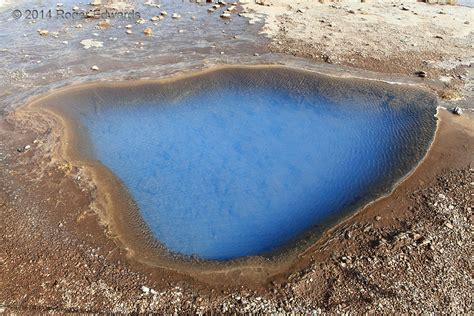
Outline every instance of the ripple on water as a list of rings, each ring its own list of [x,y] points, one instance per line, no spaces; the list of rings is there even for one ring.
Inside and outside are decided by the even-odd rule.
[[[265,69],[227,69],[159,85],[116,89],[108,88],[85,99],[90,106],[71,107],[86,131],[91,144],[93,157],[99,160],[123,182],[138,206],[141,216],[157,240],[173,252],[209,259],[225,260],[238,257],[268,253],[288,244],[309,230],[345,215],[390,189],[396,181],[408,173],[427,151],[435,130],[435,98],[416,90],[380,84],[330,79],[299,71],[269,68]]]

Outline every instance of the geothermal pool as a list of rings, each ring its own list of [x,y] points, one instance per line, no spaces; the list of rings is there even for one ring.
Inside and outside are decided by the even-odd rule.
[[[171,252],[205,259],[226,260],[239,257],[271,253],[294,242],[306,232],[322,227],[389,191],[398,180],[409,172],[424,155],[431,141],[436,127],[434,99],[424,93],[382,85],[355,83],[316,76],[308,73],[278,69],[219,70],[213,73],[139,89],[106,89],[103,97],[96,90],[86,101],[94,106],[77,106],[75,112],[90,144],[92,158],[98,160],[122,181],[136,205],[142,218],[155,238]]]

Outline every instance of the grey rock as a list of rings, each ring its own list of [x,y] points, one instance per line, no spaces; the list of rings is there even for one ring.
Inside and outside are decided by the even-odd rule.
[[[455,107],[452,111],[452,113],[457,115],[461,115],[463,114],[463,110],[459,107]]]

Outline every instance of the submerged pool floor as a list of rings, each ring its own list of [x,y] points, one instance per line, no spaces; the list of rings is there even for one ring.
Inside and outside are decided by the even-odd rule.
[[[396,101],[398,97],[392,92],[361,91],[342,93],[335,98],[331,89],[346,88],[309,83],[307,78],[300,91],[294,79],[291,84],[280,83],[269,75],[257,84],[243,81],[241,76],[235,80],[231,78],[221,84],[212,83],[207,87],[205,78],[200,81],[198,88],[177,90],[172,96],[107,105],[81,112],[80,120],[86,130],[92,146],[93,156],[111,170],[126,186],[154,236],[172,252],[209,259],[225,260],[237,257],[267,253],[287,244],[308,230],[341,216],[386,191],[425,154],[434,131],[434,107]]]

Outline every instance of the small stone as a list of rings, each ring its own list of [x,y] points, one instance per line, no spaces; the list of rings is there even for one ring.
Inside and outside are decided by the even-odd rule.
[[[447,222],[446,221],[445,226],[449,229],[453,229],[453,225],[451,223]]]
[[[96,71],[100,70],[99,69],[99,67],[95,65],[94,64],[91,68],[91,70]]]
[[[415,73],[417,74],[416,75],[423,78],[427,77],[428,73],[427,75],[427,72],[423,71],[419,71]]]
[[[230,18],[231,16],[231,14],[226,12],[225,12],[219,16],[222,18]]]
[[[49,32],[48,30],[40,29],[38,31],[39,35],[44,36],[48,36]]]
[[[111,26],[110,20],[108,19],[105,20],[100,22],[99,21],[98,26],[101,28],[107,28]]]
[[[158,21],[159,20],[161,19],[157,16],[153,16],[150,20],[154,22]]]
[[[151,33],[153,32],[151,28],[145,28],[143,32],[144,32],[144,34],[148,36],[153,34]]]
[[[148,294],[150,292],[150,288],[149,288],[145,286],[141,286],[140,290],[141,288],[141,290],[144,294]]]
[[[94,39],[85,39],[80,42],[80,44],[84,46],[85,49],[88,49],[92,47],[98,48],[103,46],[103,42],[92,40]]]
[[[131,29],[133,26],[130,24],[129,24],[124,27],[127,29]]]
[[[161,11],[160,13],[162,16],[166,16],[169,14],[165,11]]]
[[[141,18],[139,18],[136,22],[136,24],[144,24],[146,22],[145,19]]]
[[[459,107],[455,107],[452,112],[452,113],[457,115],[461,115],[463,114],[463,110]]]
[[[82,24],[78,24],[74,27],[77,28],[81,28],[84,26]]]
[[[383,218],[380,216],[376,216],[375,219],[377,221],[379,221]]]
[[[26,150],[28,150],[32,147],[29,145],[28,145],[24,146],[25,151]]]
[[[132,32],[129,28],[127,31],[126,29],[126,34],[132,34]]]
[[[172,16],[173,19],[178,19],[182,17],[178,14],[176,13],[173,13]]]

